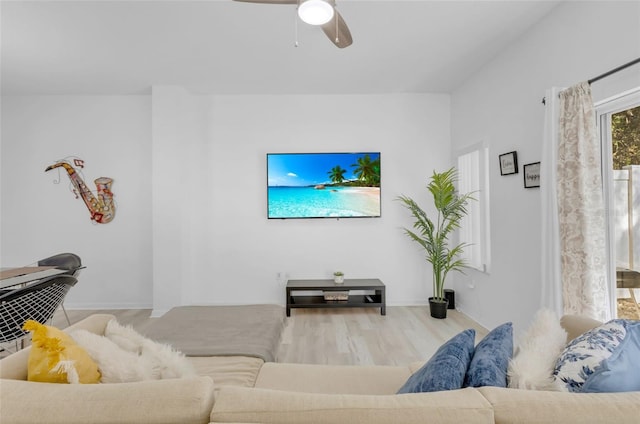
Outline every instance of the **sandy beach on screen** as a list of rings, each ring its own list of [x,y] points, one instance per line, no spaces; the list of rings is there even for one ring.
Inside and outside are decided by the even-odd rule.
[[[379,214],[380,208],[380,187],[350,187],[350,188],[343,190],[342,193],[348,196],[351,201],[345,204],[345,205],[354,210],[357,210],[366,215],[374,215]]]
[[[354,193],[366,195],[373,198],[377,201],[379,199],[380,193],[380,188],[378,187],[349,187],[351,188],[345,189],[345,192],[352,193]]]

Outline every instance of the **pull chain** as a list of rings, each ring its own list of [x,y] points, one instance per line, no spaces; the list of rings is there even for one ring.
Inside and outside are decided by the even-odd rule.
[[[338,20],[337,4],[334,4],[334,17],[336,25],[336,29],[335,27],[336,32],[336,36],[335,43],[338,44],[339,44],[340,40],[339,39],[339,34],[338,27],[339,29]]]
[[[298,0],[298,4],[295,11],[294,16],[295,21],[294,21],[295,41],[294,45],[296,48],[299,47],[298,36],[298,10],[300,5],[300,1]]]

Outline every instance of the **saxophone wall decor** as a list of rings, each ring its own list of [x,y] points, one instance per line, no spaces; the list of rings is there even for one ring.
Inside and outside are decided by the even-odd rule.
[[[84,161],[80,159],[73,159],[73,165],[66,159],[57,162],[44,170],[46,172],[56,168],[63,168],[67,173],[71,182],[72,190],[76,198],[81,197],[90,212],[91,218],[95,223],[104,224],[111,222],[115,216],[115,206],[111,189],[113,179],[106,177],[101,177],[94,180],[97,190],[95,196],[85,183],[81,177],[79,172],[76,168],[84,168]],[[60,183],[60,178],[53,183]]]

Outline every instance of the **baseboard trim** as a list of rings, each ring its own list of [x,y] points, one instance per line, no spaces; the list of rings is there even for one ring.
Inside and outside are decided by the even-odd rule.
[[[154,305],[150,304],[141,304],[133,303],[129,304],[117,303],[90,303],[69,303],[65,302],[64,305],[66,310],[103,310],[138,309],[152,309]]]

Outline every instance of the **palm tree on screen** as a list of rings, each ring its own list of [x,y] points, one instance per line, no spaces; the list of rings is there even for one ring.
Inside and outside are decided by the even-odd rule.
[[[333,183],[341,184],[344,180],[344,175],[346,172],[346,170],[341,168],[339,165],[337,165],[328,172],[330,178]]]
[[[374,160],[372,161],[370,155],[366,155],[357,159],[357,163],[350,166],[355,167],[354,173],[359,180],[367,184],[372,186],[379,185],[380,177],[380,163],[379,159]]]

